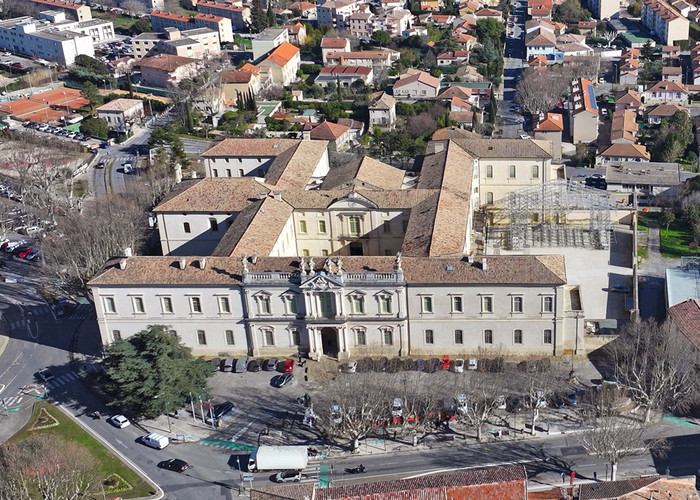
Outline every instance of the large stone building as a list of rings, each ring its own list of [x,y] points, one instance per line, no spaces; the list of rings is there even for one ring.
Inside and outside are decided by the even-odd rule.
[[[642,22],[654,35],[659,40],[665,45],[674,45],[678,42],[688,40],[689,36],[689,20],[668,3],[663,0],[644,0],[642,4],[642,9],[641,18]]]
[[[209,178],[185,182],[155,209],[164,257],[128,257],[112,260],[91,282],[103,343],[127,337],[152,324],[165,324],[199,355],[233,355],[278,356],[304,352],[315,358],[326,355],[343,359],[353,356],[462,354],[498,352],[511,355],[559,355],[577,350],[579,298],[567,283],[564,256],[474,256],[472,217],[480,208],[482,190],[501,197],[508,191],[500,183],[514,183],[511,190],[541,182],[552,175],[550,147],[533,140],[458,139],[432,142],[418,177],[372,159],[329,169],[324,141],[255,140],[248,155],[236,157],[244,145],[216,145],[207,153]],[[232,166],[255,160],[255,177],[237,176]],[[228,163],[231,175],[219,173]],[[509,174],[515,166],[515,182]]]

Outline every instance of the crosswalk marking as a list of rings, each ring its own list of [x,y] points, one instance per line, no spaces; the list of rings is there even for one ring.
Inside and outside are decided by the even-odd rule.
[[[77,374],[74,372],[69,372],[68,374],[60,376],[49,382],[45,384],[48,390],[52,390],[57,388],[74,380],[78,378]]]
[[[16,405],[20,404],[23,399],[24,399],[23,396],[13,396],[15,397],[10,397],[1,399],[0,402],[0,406],[7,407],[15,406]]]

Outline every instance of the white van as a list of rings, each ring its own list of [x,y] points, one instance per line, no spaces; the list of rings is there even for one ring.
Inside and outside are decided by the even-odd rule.
[[[150,447],[157,449],[162,449],[166,447],[170,444],[170,438],[166,436],[156,433],[151,433],[146,435],[141,438],[142,443]]]

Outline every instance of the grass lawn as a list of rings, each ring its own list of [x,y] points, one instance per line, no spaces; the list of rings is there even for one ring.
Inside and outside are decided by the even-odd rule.
[[[691,255],[688,246],[690,242],[694,241],[692,230],[685,220],[676,219],[669,227],[668,233],[665,227],[660,227],[660,249],[662,256],[667,257],[674,258]]]
[[[116,491],[110,492],[112,497],[117,496],[124,498],[135,498],[148,496],[155,493],[152,487],[145,482],[140,476],[124,464],[99,442],[86,432],[74,421],[53,405],[45,401],[38,401],[34,408],[32,416],[27,425],[11,438],[9,442],[19,442],[31,435],[39,434],[47,439],[58,437],[74,443],[84,448],[85,453],[92,457],[104,478],[110,476],[117,475],[132,487],[126,491]],[[43,407],[60,425],[43,429],[31,430],[38,418]]]

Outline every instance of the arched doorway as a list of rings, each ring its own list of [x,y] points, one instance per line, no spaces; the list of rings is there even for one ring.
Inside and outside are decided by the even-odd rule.
[[[327,327],[321,330],[321,339],[323,354],[330,357],[337,358],[339,350],[338,341],[338,337],[337,328]]]

